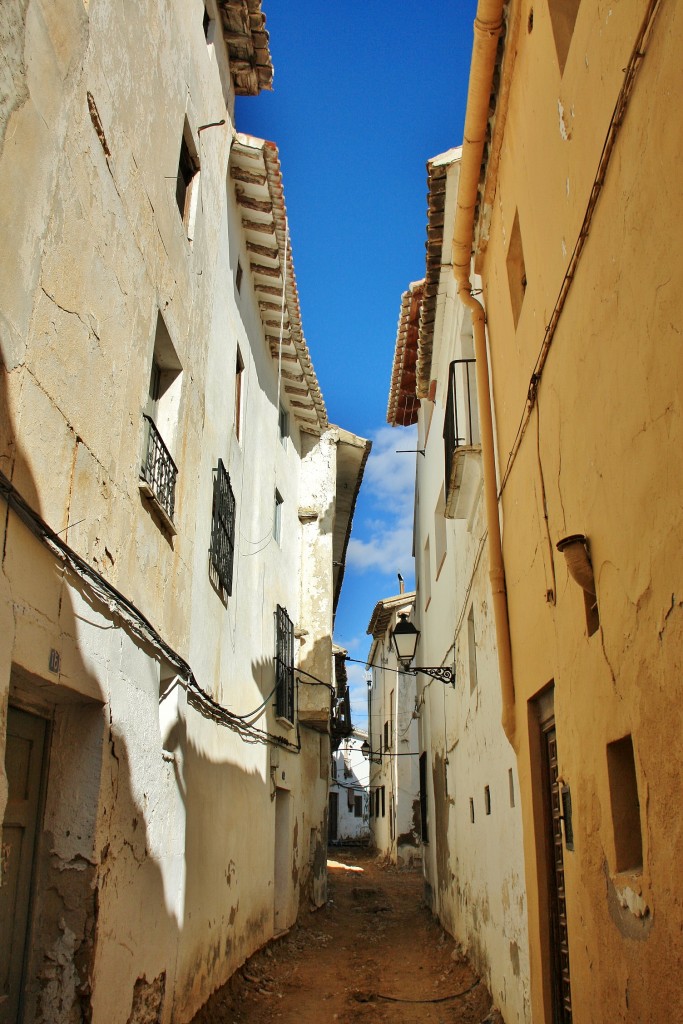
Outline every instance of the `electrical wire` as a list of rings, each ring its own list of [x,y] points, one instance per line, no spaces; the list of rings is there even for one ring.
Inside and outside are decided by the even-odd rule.
[[[0,470],[0,495],[34,536],[50,550],[87,588],[92,596],[107,608],[112,616],[118,617],[131,633],[156,650],[177,672],[180,683],[186,688],[190,705],[207,717],[237,733],[245,742],[256,742],[280,747],[298,754],[301,749],[301,742],[297,723],[297,743],[257,727],[247,720],[254,715],[239,716],[218,702],[198,683],[190,666],[162,637],[140,610],[54,532],[21,495],[4,473]]]

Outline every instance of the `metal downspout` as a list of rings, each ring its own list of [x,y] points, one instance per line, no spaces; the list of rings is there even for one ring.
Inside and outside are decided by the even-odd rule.
[[[471,311],[472,316],[481,435],[484,488],[490,564],[490,575],[497,643],[502,702],[502,725],[509,742],[515,747],[515,699],[507,600],[499,515],[495,455],[484,308],[471,294],[470,272],[475,213],[482,160],[489,119],[489,104],[499,36],[501,32],[504,0],[480,0],[474,25],[474,38],[453,242],[453,266],[460,299]]]

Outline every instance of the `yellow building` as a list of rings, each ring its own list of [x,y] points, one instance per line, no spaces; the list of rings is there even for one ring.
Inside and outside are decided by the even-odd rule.
[[[679,167],[681,132],[676,111],[683,86],[683,8],[670,0],[602,4],[584,0],[481,0],[478,7],[454,241],[454,269],[461,297],[473,311],[494,604],[496,612],[505,729],[517,752],[524,823],[533,1020],[537,1022],[654,1022],[679,1018],[683,904],[679,883],[683,827],[678,801],[681,776],[682,533],[681,384],[683,377],[683,240],[677,227],[683,206]],[[471,270],[482,276],[484,309],[471,294]]]

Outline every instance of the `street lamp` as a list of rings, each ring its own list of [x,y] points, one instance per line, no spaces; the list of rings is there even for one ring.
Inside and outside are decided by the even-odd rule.
[[[447,666],[430,667],[420,666],[410,667],[410,662],[414,659],[420,634],[416,627],[409,621],[407,613],[399,613],[399,621],[391,633],[391,639],[399,662],[405,672],[416,675],[420,672],[455,687],[455,679],[453,670]]]

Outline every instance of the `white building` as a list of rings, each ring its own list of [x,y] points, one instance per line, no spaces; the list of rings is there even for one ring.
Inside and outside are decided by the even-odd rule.
[[[301,325],[276,146],[234,132],[234,96],[270,87],[272,69],[260,0],[183,1],[126,3],[31,0],[0,10],[6,76],[0,108],[0,219],[4,257],[0,266],[0,473],[2,569],[0,576],[0,811],[3,823],[0,901],[0,1020],[61,1024],[85,1017],[94,1024],[185,1023],[251,952],[293,922],[301,899],[325,900],[332,620],[367,442],[329,424]]]
[[[420,805],[419,760],[416,702],[416,676],[402,670],[391,641],[391,634],[401,614],[411,615],[416,594],[403,592],[398,595],[379,601],[373,611],[367,632],[373,637],[366,666],[372,675],[368,696],[370,762],[370,821],[373,845],[390,863],[407,866],[421,859],[423,826]]]
[[[501,698],[488,566],[487,535],[482,492],[475,367],[470,318],[460,302],[450,266],[450,249],[461,152],[456,148],[428,162],[428,242],[425,280],[412,284],[402,300],[387,418],[395,426],[418,423],[418,445],[415,516],[416,590],[414,621],[421,632],[416,658],[418,666],[449,666],[455,670],[455,689],[420,673],[417,692],[422,758],[422,797],[426,807],[424,871],[432,908],[448,931],[466,947],[508,1024],[529,1021],[529,967],[522,837],[516,757],[501,727]]]
[[[370,839],[369,816],[369,765],[362,748],[368,741],[367,732],[354,728],[351,734],[341,739],[339,747],[332,753],[329,807],[329,843],[368,843]]]

